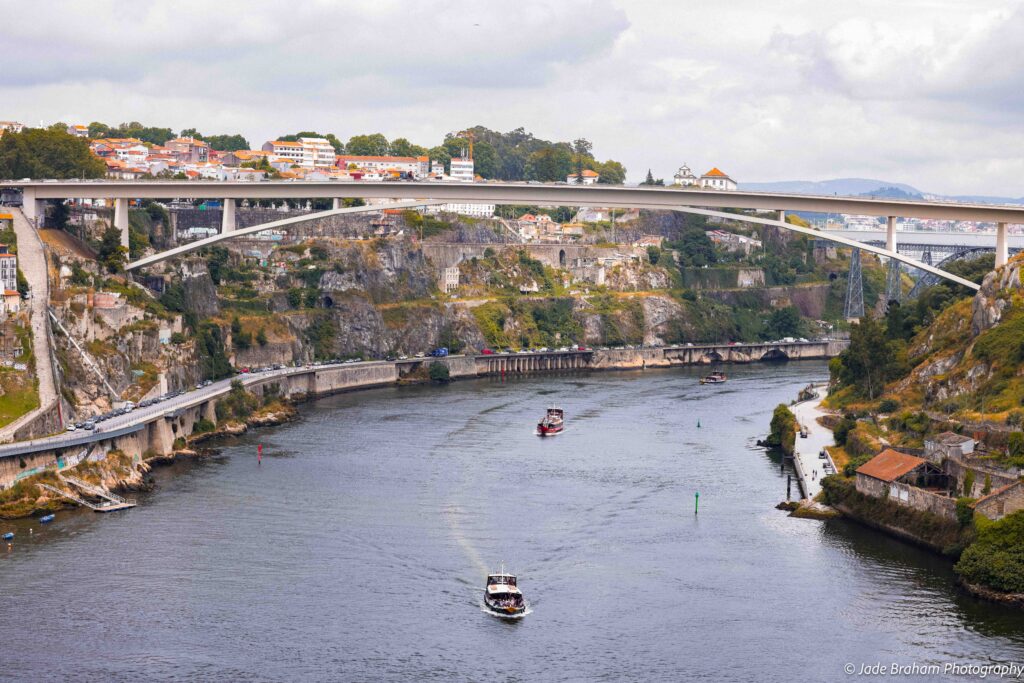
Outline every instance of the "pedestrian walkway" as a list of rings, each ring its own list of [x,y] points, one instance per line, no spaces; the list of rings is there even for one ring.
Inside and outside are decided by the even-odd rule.
[[[817,386],[812,388],[815,395],[812,399],[793,405],[792,410],[797,419],[798,429],[794,451],[794,463],[805,498],[813,499],[821,490],[820,480],[825,476],[824,469],[825,462],[834,465],[829,457],[823,458],[818,457],[822,450],[834,445],[832,431],[819,423],[818,418],[827,414],[821,409],[821,403],[824,397],[824,386]],[[805,429],[807,434],[806,439],[799,434],[801,428]]]
[[[57,399],[57,394],[51,359],[51,340],[49,332],[48,307],[49,297],[49,276],[44,246],[34,226],[27,220],[19,209],[12,209],[14,230],[17,237],[18,265],[30,287],[31,297],[26,303],[30,312],[35,370],[38,379],[39,407],[0,429],[0,442],[12,441],[16,431],[39,415],[52,408]]]

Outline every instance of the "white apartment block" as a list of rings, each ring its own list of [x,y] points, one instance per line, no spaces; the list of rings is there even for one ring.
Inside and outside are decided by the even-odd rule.
[[[4,253],[0,253],[0,280],[3,284],[4,291],[17,291],[17,258],[14,254]]]
[[[329,167],[335,165],[335,151],[330,142],[322,138],[300,138],[300,141],[269,141],[263,145],[262,150],[270,152],[299,166],[308,168],[323,167]]]
[[[450,161],[450,168],[449,175],[451,179],[466,182],[471,182],[475,179],[474,167],[474,163],[472,159],[462,158],[452,158]]]

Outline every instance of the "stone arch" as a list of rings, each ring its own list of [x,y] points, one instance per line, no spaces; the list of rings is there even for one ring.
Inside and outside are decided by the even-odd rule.
[[[786,352],[777,348],[773,348],[762,355],[761,360],[764,361],[769,361],[784,362],[790,360],[790,358]]]
[[[323,304],[325,308],[333,308],[334,304],[333,298],[329,295],[325,295],[323,299]]]
[[[700,362],[704,364],[708,364],[715,363],[723,361],[723,356],[718,352],[713,350],[702,355]]]
[[[563,268],[566,266],[566,253],[564,249],[559,249],[559,266]]]

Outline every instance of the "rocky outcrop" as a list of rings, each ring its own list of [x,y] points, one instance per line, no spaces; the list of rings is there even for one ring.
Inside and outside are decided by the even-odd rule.
[[[972,334],[975,336],[997,324],[1002,318],[1004,311],[1011,305],[1011,297],[1015,294],[1020,295],[1022,287],[1020,273],[1021,263],[1020,259],[1014,259],[1007,266],[992,272],[985,276],[981,288],[974,298],[972,310]]]

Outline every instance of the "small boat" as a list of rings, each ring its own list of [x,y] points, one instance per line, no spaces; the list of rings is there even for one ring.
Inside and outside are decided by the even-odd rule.
[[[48,523],[53,521],[56,515],[52,514],[47,514],[39,519],[40,524],[41,523]]]
[[[727,377],[724,372],[715,371],[700,379],[700,384],[710,384],[723,383],[727,381]]]
[[[516,617],[526,613],[526,604],[522,594],[517,585],[517,576],[502,571],[498,573],[488,575],[484,598],[484,604],[489,611],[497,616],[506,617]]]
[[[7,532],[3,534],[2,539],[6,541],[10,541],[14,539],[15,535],[14,532]]]
[[[538,435],[543,436],[555,435],[563,431],[564,427],[564,413],[563,409],[556,407],[549,407],[545,416],[537,425],[537,431]]]

